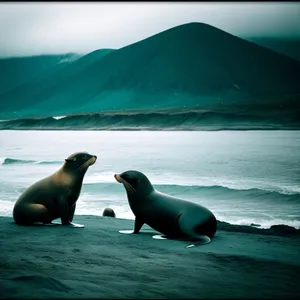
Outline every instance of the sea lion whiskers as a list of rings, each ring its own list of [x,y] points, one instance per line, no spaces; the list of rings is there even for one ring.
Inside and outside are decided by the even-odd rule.
[[[118,174],[115,174],[114,176],[115,178],[118,182],[123,184],[126,190],[130,193],[135,193],[136,191],[129,182],[128,182]]]
[[[123,182],[124,186],[128,192],[133,193],[137,192],[136,191],[128,182],[124,180]]]
[[[93,156],[91,158],[79,166],[78,169],[80,172],[85,170],[90,166],[94,164],[96,160],[96,158],[97,157]]]

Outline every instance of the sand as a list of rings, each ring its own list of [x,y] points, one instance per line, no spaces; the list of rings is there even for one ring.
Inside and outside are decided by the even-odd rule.
[[[240,226],[239,232],[222,225],[210,244],[188,249],[184,248],[189,242],[170,240],[158,240],[151,238],[156,232],[147,226],[143,227],[141,233],[137,235],[119,234],[119,229],[133,229],[134,221],[108,217],[86,216],[75,216],[73,222],[85,224],[85,228],[72,228],[60,226],[50,227],[41,226],[21,227],[14,224],[13,219],[8,217],[0,217],[0,266],[0,298],[32,298],[46,299],[63,298],[67,299],[80,298],[214,298],[222,299],[229,298],[300,298],[300,238],[298,233],[284,236],[275,235],[259,229],[245,230]]]

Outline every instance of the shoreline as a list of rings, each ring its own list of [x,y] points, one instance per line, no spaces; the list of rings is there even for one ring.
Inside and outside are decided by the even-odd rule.
[[[165,240],[156,240],[151,237],[158,233],[144,224],[140,234],[136,235],[119,234],[119,230],[132,229],[135,221],[108,217],[82,216],[74,215],[74,222],[84,224],[86,228],[71,228],[60,226],[34,226],[22,227],[16,225],[11,217],[0,217],[1,266],[0,271],[0,298],[5,299],[44,299],[65,298],[69,299],[88,298],[150,298],[154,299],[205,298],[231,299],[236,298],[298,298],[300,291],[299,234],[286,236],[259,234],[251,234],[243,232],[231,232],[222,222],[211,243],[203,246],[186,249],[187,241]]]
[[[218,230],[221,231],[240,233],[253,234],[272,236],[291,237],[300,237],[300,228],[296,228],[296,227],[284,224],[280,224],[272,225],[267,228],[259,227],[262,225],[258,224],[244,225],[234,224],[229,222],[223,221],[217,219]],[[88,218],[103,218],[102,213],[98,215],[83,214],[85,215],[76,214],[77,218],[83,219]],[[122,218],[117,216],[113,218],[126,222],[134,223],[135,219],[127,218]],[[12,216],[0,215],[0,224],[2,219],[7,220],[14,222]],[[57,219],[53,221],[60,224],[60,219]],[[38,226],[37,224],[32,226]],[[143,225],[149,228],[149,226]],[[154,231],[154,229],[150,229]]]
[[[230,221],[226,221],[217,219],[218,226],[219,230],[231,232],[240,232],[254,234],[268,235],[283,236],[289,236],[300,235],[300,227],[293,226],[283,223],[274,224],[269,226],[264,226],[259,223],[243,224],[231,223]],[[88,217],[97,217],[95,218],[102,217],[103,210],[98,212],[100,213],[94,214],[83,214],[77,213],[77,216],[81,218]],[[133,218],[126,217],[116,214],[116,218],[120,220],[128,221],[132,222],[136,219]],[[9,214],[0,214],[0,218],[12,218],[12,212]]]
[[[87,122],[79,124],[80,122],[76,124],[74,122],[70,124],[57,124],[53,125],[47,124],[26,124],[22,124],[23,120],[5,121],[6,120],[0,122],[0,131],[10,130],[21,131],[30,130],[37,131],[168,131],[173,132],[207,131],[211,132],[218,131],[300,131],[300,124],[296,124],[290,123],[291,124],[277,123],[255,123],[251,124],[251,122],[242,124],[233,122],[230,124],[226,123],[196,124],[188,125],[190,124],[181,124],[180,120],[177,124],[170,124],[154,123],[150,125],[136,124],[126,124],[118,125],[117,123],[109,124],[95,124]],[[55,123],[62,119],[57,120],[53,119]]]
[[[164,128],[160,127],[154,128],[156,127],[134,127],[130,128],[126,127],[122,128],[110,127],[100,127],[96,128],[92,127],[77,127],[79,128],[71,127],[43,127],[11,127],[3,128],[2,129],[0,125],[0,131],[172,131],[176,132],[207,131],[211,132],[222,131],[300,131],[300,127],[289,126],[275,127],[264,126],[258,127],[250,127],[252,126],[242,128],[240,127],[235,128],[233,127],[224,127],[206,126],[200,127],[180,128],[168,127]]]

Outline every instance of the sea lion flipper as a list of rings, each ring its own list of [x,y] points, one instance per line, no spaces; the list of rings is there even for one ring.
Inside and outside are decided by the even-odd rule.
[[[126,234],[132,234],[135,232],[132,230],[120,230],[119,233]]]
[[[66,197],[61,196],[58,201],[58,206],[61,219],[62,225],[72,227],[79,228],[83,228],[84,226],[85,225],[73,223],[70,220],[70,210],[67,199]],[[75,212],[75,207],[74,210]],[[73,215],[72,218],[73,220]],[[72,214],[72,211],[71,212]]]
[[[69,208],[68,203],[66,197],[60,196],[58,199],[58,205],[59,217],[60,215],[62,225],[69,225],[71,223],[69,217]]]
[[[136,218],[135,221],[134,230],[120,230],[119,233],[126,234],[138,234],[141,228],[145,222],[140,219],[141,218]]]
[[[145,222],[141,219],[136,217],[135,220],[134,231],[133,233],[137,234],[137,232],[138,234],[141,228],[144,224]]]
[[[72,222],[74,215],[76,207],[76,202],[73,206],[69,207],[69,218],[70,222]]]
[[[85,226],[81,224],[74,223],[70,222],[70,223],[66,225],[68,226],[78,228],[84,228]]]
[[[155,239],[168,239],[168,237],[164,235],[153,235],[152,238]]]
[[[199,246],[207,244],[211,242],[211,240],[208,236],[204,235],[198,235],[197,238],[197,240],[197,241],[193,243],[186,246],[185,248],[190,248]],[[202,239],[200,240],[198,240],[198,239]]]

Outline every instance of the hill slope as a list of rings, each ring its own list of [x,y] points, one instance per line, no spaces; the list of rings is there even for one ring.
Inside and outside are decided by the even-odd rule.
[[[199,23],[190,23],[175,27],[123,48],[107,53],[99,59],[88,60],[86,55],[56,74],[48,77],[39,84],[35,82],[9,92],[1,93],[1,112],[8,112],[17,111],[18,116],[65,114],[84,112],[94,112],[104,110],[113,110],[152,109],[189,106],[202,108],[242,106],[240,107],[278,106],[282,107],[286,105],[286,99],[295,99],[289,105],[298,105],[300,70],[300,63],[293,59],[229,34],[210,25]],[[91,63],[84,63],[85,59]]]
[[[270,49],[281,54],[287,55],[288,56],[299,61],[300,61],[300,40],[298,39],[285,39],[265,37],[251,37],[246,39],[248,40],[262,46]]]
[[[23,84],[29,83],[34,80],[39,76],[49,74],[56,71],[61,69],[67,64],[75,60],[81,56],[71,53],[72,54],[52,55],[45,55],[25,57],[0,58],[0,92],[2,93],[13,89]]]

